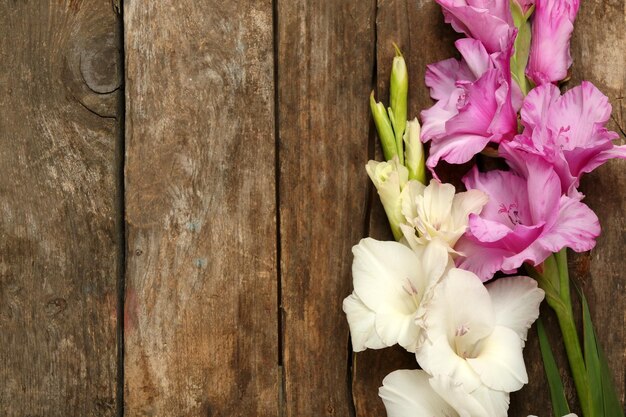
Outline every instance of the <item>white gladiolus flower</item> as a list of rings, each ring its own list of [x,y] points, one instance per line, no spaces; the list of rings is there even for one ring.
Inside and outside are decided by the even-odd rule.
[[[352,268],[354,287],[354,292],[343,301],[343,309],[347,316],[351,334],[353,349],[357,352],[370,348],[375,349],[399,344],[409,351],[414,352],[420,339],[420,329],[415,322],[424,312],[423,306],[430,298],[433,288],[452,265],[446,249],[443,245],[431,244],[419,251],[414,251],[401,243],[382,241],[366,238],[353,248],[354,259]]]
[[[415,248],[437,239],[441,240],[449,246],[451,252],[458,239],[465,233],[468,223],[470,214],[479,214],[483,206],[488,202],[488,196],[480,190],[472,190],[456,194],[454,186],[450,184],[443,184],[433,178],[427,187],[417,181],[410,181],[402,192],[402,213],[406,219],[400,227],[404,236],[411,247]]]
[[[506,417],[509,401],[509,397],[507,393],[488,390],[486,387],[480,387],[472,393],[468,393],[462,385],[454,383],[449,377],[443,376],[432,377],[422,370],[401,370],[390,373],[383,381],[383,385],[379,390],[379,395],[383,401],[387,412],[387,417],[412,417],[416,416],[441,417]]]
[[[522,352],[528,329],[539,315],[539,306],[544,294],[535,281],[527,277],[508,277],[484,286],[478,277],[471,272],[454,268],[449,271],[447,275],[435,289],[425,314],[418,323],[426,339],[416,351],[416,358],[421,367],[433,376],[444,375],[463,385],[468,392],[472,392],[482,385],[492,390],[510,392],[519,390],[528,380]]]
[[[401,193],[408,181],[409,172],[406,167],[399,163],[397,157],[387,162],[381,162],[370,160],[366,166],[367,173],[376,188],[385,211],[389,220],[390,225],[395,238],[399,239],[403,236],[399,225],[406,222],[402,212],[402,206]]]

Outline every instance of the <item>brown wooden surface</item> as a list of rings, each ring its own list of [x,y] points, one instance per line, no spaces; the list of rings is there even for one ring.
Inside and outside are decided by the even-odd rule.
[[[272,30],[272,4],[268,2],[177,1],[131,2],[124,8],[127,88],[126,159],[127,249],[125,332],[125,416],[274,416],[278,414],[278,362],[276,252]]]
[[[121,84],[118,27],[118,18],[109,1],[68,1],[46,2],[1,0],[0,9],[0,210],[0,415],[9,417],[40,416],[88,416],[111,417],[116,415],[117,360],[116,356],[117,282],[121,244],[118,191],[119,175],[118,88]]]
[[[278,5],[279,154],[280,180],[280,226],[284,387],[284,416],[348,416],[352,414],[348,362],[348,327],[341,309],[342,300],[351,290],[351,246],[363,237],[367,198],[367,178],[363,175],[368,153],[367,143],[369,124],[367,97],[372,87],[374,60],[374,5],[360,0],[315,2],[303,0],[279,0]]]
[[[404,51],[410,74],[410,118],[432,104],[423,81],[426,64],[455,55],[453,41],[459,36],[445,24],[439,8],[432,0],[259,1],[127,0],[124,5],[124,29],[126,109],[120,108],[121,48],[115,0],[0,1],[0,165],[5,173],[0,180],[0,411],[1,417],[86,416],[118,417],[299,416],[379,417],[386,414],[376,393],[385,375],[396,369],[416,366],[413,356],[398,348],[352,354],[341,302],[351,291],[351,248],[363,236],[391,239],[381,205],[364,172],[367,159],[382,158],[369,114],[367,97],[372,89],[386,103],[393,41]],[[583,180],[581,188],[604,227],[596,249],[589,254],[570,256],[572,275],[587,293],[600,340],[607,353],[622,401],[626,386],[626,300],[623,249],[626,243],[626,164],[613,160]],[[606,93],[614,106],[613,130],[625,132],[624,100],[626,32],[623,0],[584,0],[572,44],[573,76],[566,89],[589,79]],[[525,351],[531,384],[512,396],[510,417],[552,415],[534,328]],[[439,174],[446,180],[457,180],[465,167],[447,168]],[[118,296],[126,297],[123,327],[117,327]],[[116,331],[124,336],[124,361],[118,364]],[[553,336],[563,375],[567,373],[563,350]],[[126,154],[124,179],[120,171],[122,147]],[[125,144],[118,124],[126,116]],[[115,285],[123,275],[126,281],[123,294]],[[571,381],[565,383],[572,402],[575,396]],[[547,315],[548,327],[556,335],[556,323]]]

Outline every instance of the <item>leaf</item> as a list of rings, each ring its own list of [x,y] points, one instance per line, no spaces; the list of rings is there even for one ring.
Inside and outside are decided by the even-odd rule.
[[[604,416],[604,408],[602,378],[599,355],[597,348],[596,338],[591,319],[588,303],[583,293],[578,289],[582,302],[583,316],[583,336],[585,364],[589,383],[589,401],[592,411],[592,415],[597,416]]]
[[[593,415],[598,416],[624,417],[624,413],[619,401],[608,364],[607,358],[597,340],[586,298],[579,288],[578,290],[582,301],[585,359],[590,386]]]
[[[555,416],[564,416],[570,412],[564,392],[563,386],[555,359],[541,318],[539,318],[537,322],[537,328],[540,346],[544,368],[548,382],[550,391],[553,410]]]

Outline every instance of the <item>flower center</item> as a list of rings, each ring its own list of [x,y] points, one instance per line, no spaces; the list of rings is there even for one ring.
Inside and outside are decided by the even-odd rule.
[[[409,278],[405,278],[402,288],[412,299],[416,307],[418,307],[420,303],[418,290]]]
[[[502,202],[499,207],[498,213],[505,215],[508,219],[514,226],[522,223],[519,213],[518,206],[516,203],[512,203],[507,206]]]

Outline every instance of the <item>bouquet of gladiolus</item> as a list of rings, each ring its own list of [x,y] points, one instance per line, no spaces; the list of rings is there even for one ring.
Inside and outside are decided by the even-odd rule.
[[[436,0],[442,7],[446,23],[467,36],[455,43],[461,57],[435,63],[427,67],[426,83],[436,104],[421,112],[422,127],[416,118],[407,122],[408,77],[405,62],[397,46],[391,74],[389,108],[370,96],[371,109],[386,162],[369,161],[365,169],[377,189],[396,241],[378,241],[367,237],[353,247],[353,293],[343,301],[354,351],[383,348],[397,344],[414,354],[421,370],[397,370],[386,377],[379,392],[389,417],[430,416],[506,417],[510,393],[521,389],[528,379],[522,354],[528,330],[539,315],[539,306],[544,297],[558,318],[583,417],[618,417],[623,415],[605,358],[595,336],[586,302],[581,292],[583,339],[578,337],[572,306],[565,248],[580,252],[592,250],[600,233],[600,222],[577,189],[581,177],[612,158],[626,158],[626,146],[615,146],[616,133],[604,128],[612,112],[607,97],[588,81],[562,94],[556,84],[566,78],[571,62],[569,44],[579,0]],[[453,164],[466,163],[478,154],[504,159],[508,169],[483,172],[474,165],[462,180],[467,190],[457,193],[453,185],[439,182],[436,170],[440,160]],[[555,416],[563,416],[570,412],[544,330],[537,327]],[[430,143],[427,159],[422,143]],[[426,181],[427,170],[434,179]]]

